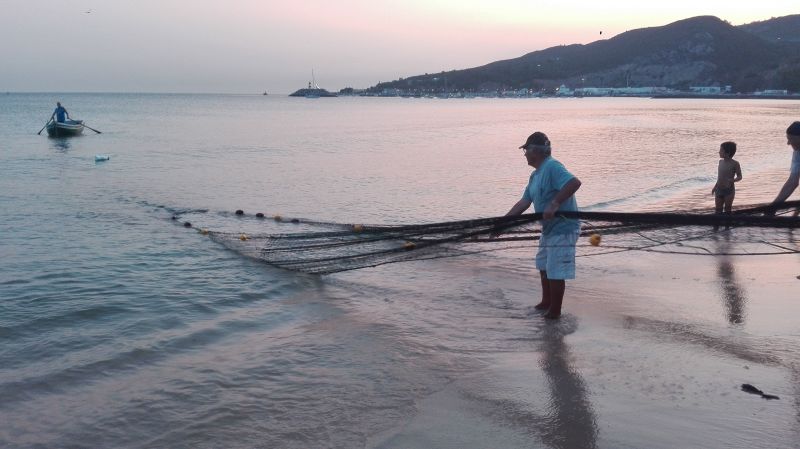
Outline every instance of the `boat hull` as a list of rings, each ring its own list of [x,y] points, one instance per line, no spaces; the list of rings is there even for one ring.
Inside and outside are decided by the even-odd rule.
[[[77,136],[83,133],[84,127],[82,121],[68,121],[66,122],[52,122],[48,124],[46,128],[49,137],[64,137]]]

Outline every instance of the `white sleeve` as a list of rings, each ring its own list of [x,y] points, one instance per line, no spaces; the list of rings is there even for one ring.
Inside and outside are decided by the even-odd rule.
[[[795,175],[800,174],[800,150],[794,150],[793,153],[791,165],[790,170],[790,174]]]

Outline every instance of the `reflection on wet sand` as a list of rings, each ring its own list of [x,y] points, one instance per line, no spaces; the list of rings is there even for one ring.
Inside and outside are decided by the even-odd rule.
[[[698,345],[723,355],[732,356],[741,360],[764,365],[781,366],[787,368],[791,377],[795,392],[794,399],[794,408],[796,416],[796,429],[800,436],[800,365],[797,358],[800,348],[795,341],[785,339],[777,343],[761,337],[752,337],[738,334],[735,340],[723,335],[711,335],[715,329],[685,323],[671,322],[640,317],[626,316],[624,323],[625,329],[633,329],[652,334],[653,338],[660,341],[669,340],[673,343],[689,345]]]
[[[793,398],[795,413],[795,431],[800,437],[800,364],[794,363],[790,368],[793,390]],[[800,441],[799,437],[797,441]]]
[[[640,317],[626,316],[624,323],[625,329],[634,329],[650,333],[657,339],[661,341],[668,339],[672,341],[693,345],[699,345],[711,350],[735,357],[750,362],[768,365],[787,365],[786,360],[791,354],[784,352],[776,353],[776,349],[784,347],[780,345],[771,345],[763,339],[741,335],[734,340],[725,335],[710,335],[712,329],[686,323],[664,321]]]
[[[800,361],[795,360],[790,367],[794,389],[794,399],[796,415],[796,431],[800,436]],[[796,229],[787,229],[787,241],[791,244],[797,244],[798,234]],[[793,212],[792,216],[796,217],[800,215],[800,208],[798,208]]]
[[[541,367],[547,378],[551,394],[548,414],[543,421],[544,427],[541,431],[542,440],[551,447],[562,449],[575,448],[595,448],[598,431],[596,418],[587,394],[586,388],[580,375],[570,364],[569,348],[564,339],[564,331],[558,324],[545,325],[543,334]]]
[[[717,253],[722,255],[715,258],[717,261],[717,272],[720,282],[722,301],[723,306],[726,312],[726,318],[730,324],[743,324],[745,316],[745,305],[747,301],[746,292],[738,282],[735,271],[735,266],[731,258],[725,254],[730,253],[730,232],[723,232],[717,242]]]
[[[545,412],[533,411],[526,402],[513,399],[490,399],[470,391],[462,391],[465,397],[475,400],[492,402],[491,416],[499,421],[520,429],[532,439],[539,441],[549,448],[560,449],[571,449],[575,448],[590,449],[597,447],[598,427],[596,417],[588,397],[588,393],[580,374],[570,365],[571,357],[568,345],[564,341],[565,336],[574,332],[576,325],[574,317],[563,316],[559,323],[548,323],[543,325],[540,331],[541,338],[538,347],[540,356],[539,363],[546,380],[550,398],[536,399],[535,404],[546,404]],[[532,448],[541,444],[531,444]],[[532,388],[525,385],[524,390]]]

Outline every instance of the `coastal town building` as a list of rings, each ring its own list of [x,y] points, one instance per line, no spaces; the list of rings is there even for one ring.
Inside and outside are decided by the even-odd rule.
[[[692,93],[701,94],[715,94],[730,93],[732,90],[732,86],[690,86],[688,90]]]
[[[785,96],[789,94],[788,90],[776,89],[765,89],[767,90],[758,91],[754,92],[754,95],[761,96]]]
[[[575,96],[649,96],[669,93],[671,90],[665,87],[649,86],[643,87],[619,87],[615,88],[609,87],[585,87],[577,88],[573,91]]]

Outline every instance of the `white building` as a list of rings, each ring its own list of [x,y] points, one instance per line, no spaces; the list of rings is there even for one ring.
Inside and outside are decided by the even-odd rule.
[[[788,95],[788,90],[770,89],[766,89],[768,90],[758,91],[754,92],[754,95],[775,96]]]
[[[690,86],[689,90],[693,93],[704,94],[713,94],[730,93],[732,89],[732,86],[723,86],[725,87],[717,86]]]
[[[646,86],[644,87],[622,87],[618,88],[604,87],[587,87],[575,89],[575,95],[580,96],[647,96],[668,93],[669,89],[665,87],[651,86]]]
[[[559,88],[556,89],[555,95],[558,96],[574,96],[575,92],[571,89],[562,84]]]

